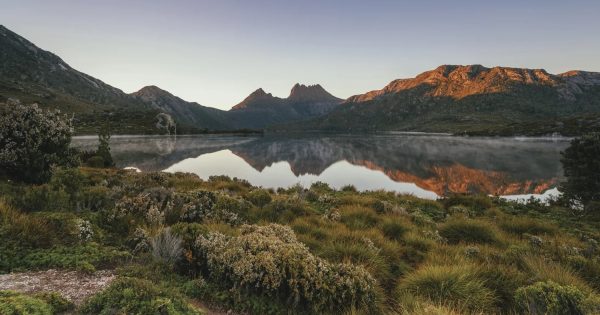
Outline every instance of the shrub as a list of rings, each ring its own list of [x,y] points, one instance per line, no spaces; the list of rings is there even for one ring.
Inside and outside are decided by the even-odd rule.
[[[482,195],[469,195],[457,194],[453,194],[441,200],[447,210],[454,206],[465,206],[475,213],[480,214],[493,206],[492,200],[488,196]]]
[[[563,152],[561,161],[566,179],[566,181],[561,184],[559,188],[566,198],[578,205],[582,205],[587,210],[592,202],[600,202],[600,161],[597,156],[600,156],[600,133],[593,133],[572,140],[570,146]]]
[[[346,185],[340,188],[340,190],[344,192],[349,192],[356,193],[357,191],[356,187],[353,185]]]
[[[55,313],[52,308],[48,303],[41,299],[12,291],[0,291],[0,314],[13,315],[26,315],[30,314],[41,315],[51,315]]]
[[[182,314],[201,314],[187,303],[184,297],[177,294],[170,290],[164,289],[147,280],[123,277],[116,280],[105,290],[91,297],[81,308],[81,313],[86,314],[165,314],[169,315]]]
[[[272,198],[268,191],[267,191],[263,189],[256,189],[248,193],[246,197],[248,201],[249,201],[253,204],[259,207],[262,207],[266,205],[271,202]]]
[[[435,266],[433,265],[428,265],[417,270],[401,280],[398,290],[398,295],[410,294],[432,302],[446,305],[447,304],[467,309],[471,311],[489,311],[493,308],[495,300],[493,292],[486,287],[486,283],[478,274],[478,270],[471,266],[467,265]]]
[[[16,180],[34,183],[41,183],[46,181],[50,178],[53,166],[72,166],[78,164],[73,150],[69,147],[73,131],[72,121],[58,111],[44,111],[35,104],[30,106],[17,105],[8,111],[3,111],[0,116],[0,167],[7,175]]]
[[[34,297],[38,298],[46,302],[52,309],[52,313],[57,314],[61,314],[71,310],[76,306],[72,302],[66,299],[59,294],[55,292],[43,292],[34,295]]]
[[[549,280],[548,282],[538,282],[532,285],[520,288],[515,292],[515,299],[519,308],[524,312],[534,315],[557,314],[555,315],[566,314],[587,314],[584,303],[585,295],[580,290],[573,286],[562,286]]]
[[[3,246],[14,245],[23,248],[32,248],[49,247],[53,242],[55,236],[47,227],[47,222],[41,218],[22,213],[0,201],[0,238]]]
[[[306,307],[315,311],[349,309],[353,307],[370,307],[375,301],[375,282],[371,275],[362,268],[347,264],[331,264],[311,254],[305,245],[297,241],[293,231],[288,227],[275,224],[265,226],[245,225],[241,227],[241,235],[237,237],[228,237],[220,233],[209,233],[206,237],[199,236],[196,247],[204,254],[198,261],[205,264],[211,278],[219,282],[228,282],[234,288],[246,288],[256,290],[265,294],[281,298],[285,297],[296,307]]]
[[[192,192],[177,194],[176,201],[177,206],[181,208],[180,212],[180,220],[188,222],[199,222],[213,210],[216,202],[216,196],[213,192],[201,190]]]
[[[462,220],[456,220],[448,222],[442,225],[439,230],[441,236],[447,239],[449,243],[455,244],[460,242],[469,243],[489,244],[496,243],[498,240],[497,234],[491,226],[485,223],[471,220],[464,219]]]
[[[182,239],[175,235],[176,234],[171,233],[170,228],[165,228],[160,231],[157,235],[150,239],[150,243],[153,257],[164,263],[169,264],[174,264],[177,260],[181,258],[182,250]]]

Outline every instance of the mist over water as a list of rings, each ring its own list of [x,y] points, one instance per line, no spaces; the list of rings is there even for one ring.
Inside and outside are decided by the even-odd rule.
[[[466,193],[482,193],[496,195],[539,195],[553,192],[562,176],[559,152],[568,146],[566,139],[540,138],[470,138],[429,135],[384,134],[380,135],[316,135],[296,137],[270,136],[261,137],[208,135],[171,137],[163,136],[119,136],[111,138],[111,149],[118,167],[134,167],[143,171],[191,172],[205,179],[213,175],[226,175],[248,180],[251,184],[270,188],[287,187],[298,184],[308,187],[316,181],[323,181],[336,188],[353,185],[360,190],[373,190],[382,189],[411,194],[426,198],[434,198],[451,192]],[[75,137],[74,146],[92,150],[98,141],[92,137]]]

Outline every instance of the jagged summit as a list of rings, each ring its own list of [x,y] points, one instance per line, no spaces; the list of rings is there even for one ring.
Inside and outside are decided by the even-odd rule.
[[[296,83],[293,87],[288,98],[286,98],[290,101],[297,102],[341,102],[342,100],[332,95],[324,89],[321,85],[317,84],[313,85],[307,85]]]
[[[281,99],[273,96],[271,93],[267,93],[261,88],[259,88],[246,97],[243,101],[232,107],[232,110],[240,110],[257,106],[272,105],[278,103]]]

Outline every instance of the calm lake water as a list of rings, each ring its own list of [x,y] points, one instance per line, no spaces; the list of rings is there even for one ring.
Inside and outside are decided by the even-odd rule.
[[[207,135],[170,137],[166,136],[116,136],[111,139],[111,150],[118,167],[134,167],[142,171],[191,172],[205,179],[212,175],[227,175],[244,179],[255,185],[269,188],[288,187],[298,183],[306,187],[317,181],[325,182],[336,189],[346,185],[353,185],[360,190],[372,190],[383,189],[412,194],[426,198],[435,198],[450,192],[473,192],[516,197],[548,195],[556,193],[556,187],[562,176],[560,152],[570,144],[564,139],[518,138],[470,138],[430,135],[385,134],[381,135],[320,135],[297,137],[269,136],[264,137]],[[75,146],[86,149],[94,149],[97,145],[97,137],[76,137],[73,142]]]

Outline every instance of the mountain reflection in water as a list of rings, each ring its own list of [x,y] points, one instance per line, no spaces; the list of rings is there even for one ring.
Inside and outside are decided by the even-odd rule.
[[[320,135],[301,137],[268,136],[260,137],[204,135],[171,137],[158,136],[138,137],[119,136],[111,138],[111,149],[118,167],[135,167],[143,171],[192,172],[205,179],[212,175],[225,175],[246,179],[252,184],[267,187],[287,187],[298,183],[307,186],[316,181],[325,182],[336,188],[351,184],[361,190],[371,190],[382,189],[414,194],[421,197],[432,198],[452,192],[464,192],[509,195],[541,194],[556,187],[562,175],[559,152],[568,146],[568,142],[563,140],[499,138],[470,138],[428,135]],[[86,149],[93,149],[97,144],[95,137],[76,137],[73,145]]]

